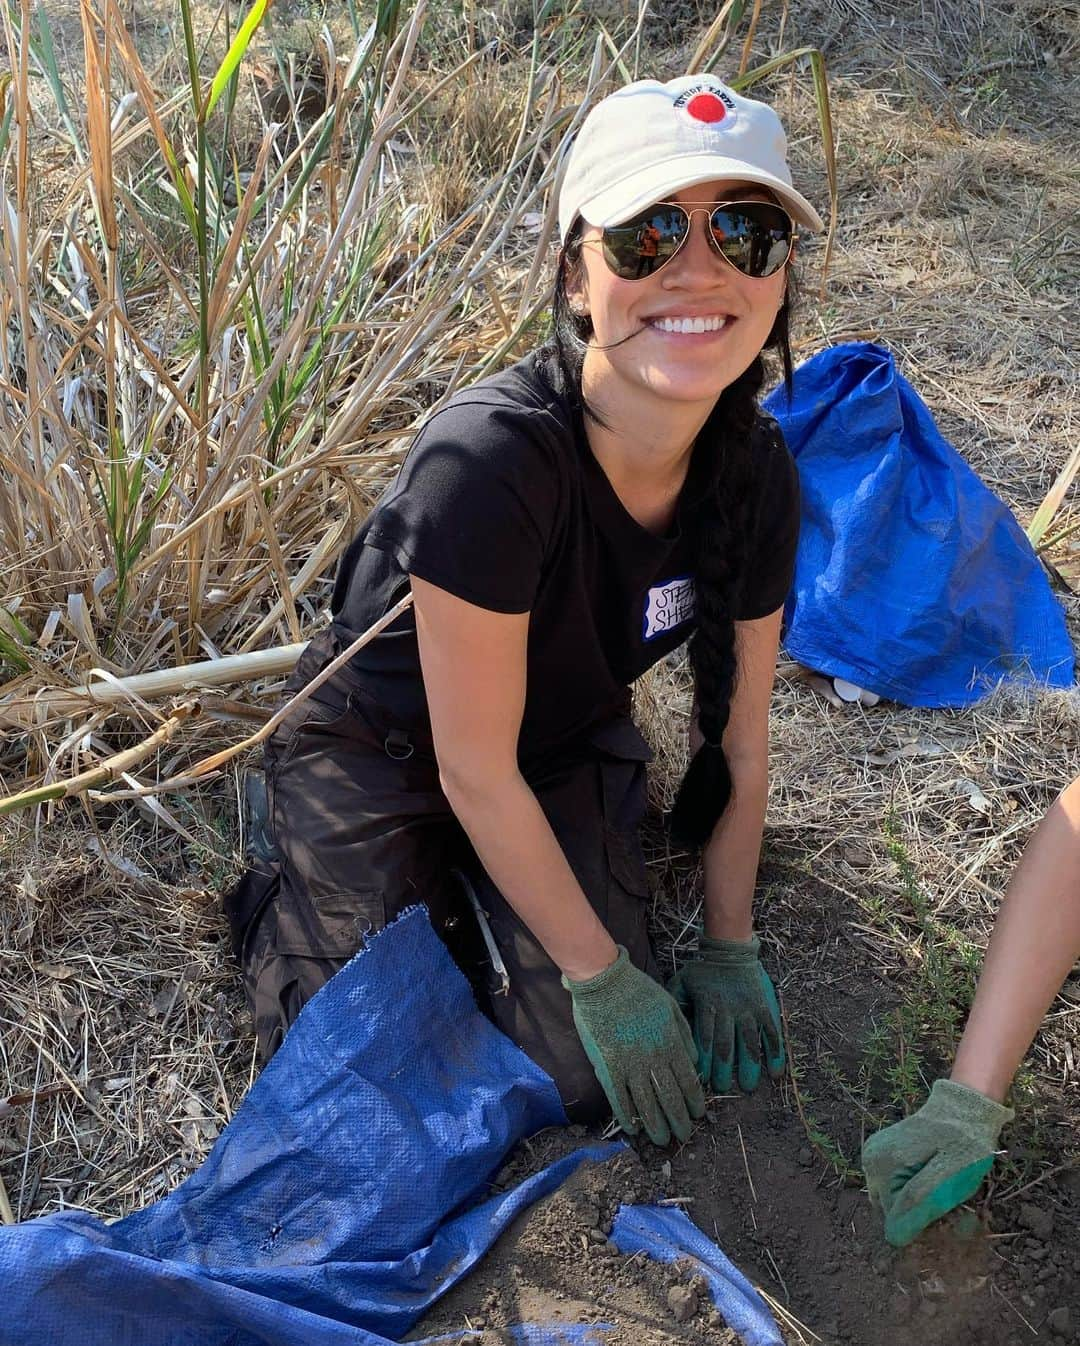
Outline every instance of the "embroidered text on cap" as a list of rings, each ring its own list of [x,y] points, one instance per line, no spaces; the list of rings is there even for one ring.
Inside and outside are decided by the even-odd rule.
[[[725,89],[703,84],[683,91],[673,102],[673,107],[695,121],[708,124],[717,124],[735,116],[736,109],[734,101]]]

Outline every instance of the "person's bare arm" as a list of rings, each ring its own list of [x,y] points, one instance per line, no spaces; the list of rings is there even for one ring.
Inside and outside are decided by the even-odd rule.
[[[563,973],[574,982],[589,979],[614,962],[617,948],[583,893],[535,796],[519,772],[517,746],[525,700],[526,660],[529,614],[500,614],[475,606],[415,576],[411,578],[420,656],[442,786],[449,802],[492,880]]]
[[[1054,997],[1080,955],[1080,777],[1061,794],[1029,842],[1013,874],[992,935],[972,1009],[955,1060],[951,1078],[999,1102],[1003,1100],[1016,1071]]]
[[[768,718],[779,637],[782,608],[762,618],[736,623],[736,647],[740,664],[723,742],[733,781],[733,797],[704,851],[704,933],[712,939],[749,940],[752,934],[752,902],[760,853],[768,789]],[[695,721],[691,731],[691,747],[694,751],[701,740]]]

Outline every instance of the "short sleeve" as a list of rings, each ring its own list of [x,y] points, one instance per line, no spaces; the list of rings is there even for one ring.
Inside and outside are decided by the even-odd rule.
[[[757,475],[758,497],[755,515],[756,523],[746,554],[746,564],[737,620],[754,620],[768,615],[784,604],[793,581],[800,522],[800,489],[797,469],[777,422],[762,416],[755,431],[754,451],[762,468]]]
[[[560,493],[557,455],[541,411],[480,400],[463,400],[440,410],[419,434],[393,485],[375,508],[364,533],[364,544],[393,553],[401,569],[476,605],[498,612],[519,613],[532,609],[555,527]]]

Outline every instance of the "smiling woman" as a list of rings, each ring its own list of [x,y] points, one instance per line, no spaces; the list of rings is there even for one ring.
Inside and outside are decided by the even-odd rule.
[[[757,410],[764,347],[776,346],[788,378],[788,275],[796,227],[821,228],[812,206],[792,187],[783,131],[773,111],[706,76],[630,84],[592,108],[571,151],[558,201],[561,235],[550,345],[454,397],[426,423],[399,475],[345,555],[333,595],[333,625],[306,650],[293,681],[301,686],[411,588],[415,604],[325,684],[268,743],[269,822],[276,850],[227,903],[264,1054],[272,1053],[305,1001],[354,953],[366,933],[421,900],[499,1026],[554,1077],[570,1116],[591,1121],[611,1108],[625,1131],[683,1140],[704,1107],[703,1087],[749,1089],[784,1065],[779,1010],[752,931],[751,905],[767,795],[767,719],[782,607],[791,578],[798,527],[798,478],[776,425]],[[659,983],[646,923],[647,878],[639,838],[647,747],[629,716],[631,682],[689,638],[696,693],[693,756],[670,822],[678,842],[704,848],[704,923],[700,951],[666,991]]]

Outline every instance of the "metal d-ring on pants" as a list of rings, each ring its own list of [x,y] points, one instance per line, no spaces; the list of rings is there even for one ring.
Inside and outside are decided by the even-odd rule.
[[[430,737],[399,723],[373,702],[348,666],[317,691],[269,740],[266,755],[268,829],[278,857],[250,869],[225,903],[264,1060],[272,1054],[305,1002],[356,952],[364,939],[411,905],[421,901],[494,1022],[554,1079],[572,1120],[594,1120],[609,1109],[573,1026],[570,997],[561,985],[558,970],[485,873],[442,793]],[[572,759],[553,763],[528,779],[588,899],[605,926],[637,966],[658,975],[646,927],[647,876],[637,831],[644,810],[647,746],[628,716],[607,722]],[[335,640],[329,631],[305,651],[290,686],[300,687],[334,654]],[[499,959],[487,951],[467,895],[469,884],[486,916]]]

